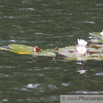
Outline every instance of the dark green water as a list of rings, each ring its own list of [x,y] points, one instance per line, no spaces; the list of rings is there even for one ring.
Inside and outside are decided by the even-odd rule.
[[[84,39],[90,43],[89,32],[96,31],[101,31],[103,28],[103,4],[101,0],[93,0],[89,1],[81,0],[1,0],[0,3],[0,45],[3,46],[14,43],[17,44],[22,44],[32,46],[38,46],[43,49],[59,47],[63,47],[71,45],[75,45],[77,43],[77,39]],[[103,94],[103,62],[99,61],[86,61],[79,64],[75,61],[65,61],[61,58],[39,57],[34,57],[30,55],[20,55],[6,51],[0,51],[0,58],[1,56],[0,63],[0,103],[39,103],[37,102],[43,103],[47,102],[48,103],[59,103],[59,95],[83,94]],[[80,74],[76,71],[79,69],[83,69],[88,71],[84,74]]]

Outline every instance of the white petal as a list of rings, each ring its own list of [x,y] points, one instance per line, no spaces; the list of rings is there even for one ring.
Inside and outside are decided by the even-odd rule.
[[[100,33],[103,37],[103,29],[102,32]]]
[[[81,46],[86,46],[87,44],[88,43],[84,40],[80,39],[78,39],[78,45]]]
[[[79,46],[75,49],[77,49],[78,53],[84,54],[87,50],[86,47],[82,46]]]

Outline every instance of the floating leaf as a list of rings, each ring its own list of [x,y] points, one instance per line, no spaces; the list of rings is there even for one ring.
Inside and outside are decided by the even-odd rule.
[[[77,53],[75,52],[76,53],[65,52],[61,52],[58,54],[63,55],[67,58],[63,58],[66,60],[80,60],[78,61],[85,60],[92,60],[94,58],[89,55],[91,54],[85,54],[87,55]]]
[[[60,52],[57,54],[62,55],[68,57],[76,57],[76,53],[72,53],[65,51],[67,52]]]
[[[59,52],[75,52],[76,50],[76,46],[67,46],[69,47],[61,48],[60,47]]]
[[[24,50],[24,52],[33,51],[34,49],[34,47],[27,46],[25,45],[14,44],[10,44],[8,45],[12,50],[17,51],[23,52]]]
[[[101,32],[91,32],[93,33],[89,33],[90,35],[100,38],[103,36],[99,33]]]
[[[97,49],[102,47],[100,46],[98,46],[93,44],[89,44],[91,48],[92,47]]]
[[[7,50],[11,52],[13,52],[19,54],[26,54],[38,56],[45,56],[54,57],[57,55],[55,53],[46,51],[37,52],[33,52],[34,48],[35,47],[32,47],[24,45],[14,44],[9,44],[11,45],[7,45],[12,49],[2,48],[0,48],[0,50]]]
[[[23,52],[11,51],[18,54],[26,54],[38,56],[44,56],[55,57],[57,55],[55,53],[51,52]]]
[[[101,39],[91,39],[91,42],[96,43],[103,43],[103,40]]]
[[[93,60],[98,60],[103,61],[103,57],[93,57]]]
[[[33,52],[23,52],[11,51],[16,53],[19,54],[33,54]]]
[[[92,57],[88,54],[84,55],[78,54],[76,56],[64,58],[66,60],[76,60],[81,61],[88,60],[92,60],[94,58]]]
[[[64,56],[64,59],[67,60],[80,60],[78,61],[87,60],[95,60],[93,59],[98,60],[103,60],[103,54],[102,45],[98,45],[90,44],[90,48],[88,45],[87,48],[87,54],[83,55],[85,54],[81,54],[77,52],[76,51],[76,46],[70,46],[62,48],[57,48],[55,49],[57,50],[53,49],[40,50],[40,52],[32,52],[34,51],[34,47],[24,45],[14,44],[9,44],[9,46],[8,44],[9,48],[5,47],[1,47],[0,50],[5,50],[19,54],[27,54],[37,56],[43,56],[56,57],[56,54]]]
[[[91,54],[98,53],[102,53],[102,48],[97,48],[99,49],[93,48],[89,48],[91,47],[87,48],[87,52]]]
[[[52,57],[56,57],[56,54],[52,52],[35,52],[37,53],[32,53],[32,55],[39,56],[45,56]]]
[[[103,57],[103,53],[96,53],[94,54],[90,55],[93,57]]]
[[[8,50],[5,48],[1,47],[0,50]]]
[[[76,62],[77,58],[75,57],[68,57],[63,59],[68,60],[75,60]]]
[[[74,46],[67,46],[69,47],[59,48],[58,49],[58,50],[53,49],[49,49],[43,50],[42,51],[55,52],[55,53],[64,52],[72,52],[76,51],[76,47]]]

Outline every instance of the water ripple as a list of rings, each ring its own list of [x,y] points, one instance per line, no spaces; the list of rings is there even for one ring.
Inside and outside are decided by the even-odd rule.
[[[32,83],[29,84],[25,87],[30,88],[36,88],[41,84],[36,83],[38,84],[30,84]]]
[[[19,8],[19,10],[36,10],[33,8]]]
[[[51,89],[57,89],[57,87],[55,85],[51,84],[50,84],[47,86]]]
[[[85,91],[79,90],[81,91],[73,91],[68,93],[72,94],[70,93],[82,94],[103,94],[103,91]]]
[[[9,77],[9,75],[2,73],[0,73],[0,76],[1,78],[5,77]]]

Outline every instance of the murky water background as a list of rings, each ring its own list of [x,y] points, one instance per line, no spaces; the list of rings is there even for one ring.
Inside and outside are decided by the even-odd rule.
[[[0,46],[5,46],[9,44],[22,44],[32,46],[38,46],[43,49],[59,47],[63,47],[73,45],[76,43],[78,38],[86,40],[90,44],[89,32],[96,31],[101,31],[103,28],[103,3],[98,0],[93,1],[77,0],[37,0],[1,0],[0,3]],[[65,61],[61,58],[41,57],[34,57],[30,55],[20,55],[6,51],[0,51],[0,103],[35,103],[39,102],[42,103],[59,103],[59,95],[80,94],[103,94],[103,61],[87,61],[79,63],[75,61]],[[88,71],[84,74],[80,74],[76,71],[79,69],[83,69]]]

